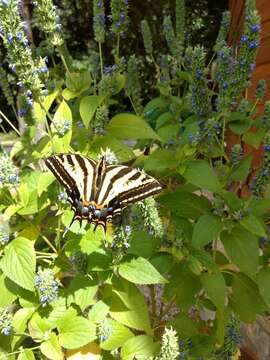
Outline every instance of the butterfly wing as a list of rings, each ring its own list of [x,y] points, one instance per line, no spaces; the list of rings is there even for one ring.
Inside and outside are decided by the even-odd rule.
[[[106,173],[103,179],[102,186],[96,196],[96,200],[98,204],[109,204],[115,202],[122,208],[137,201],[139,201],[162,191],[162,187],[160,183],[152,177],[137,169],[128,166],[116,165],[109,165],[106,169]]]
[[[57,179],[65,188],[67,192],[69,201],[74,205],[75,199],[84,201],[90,199],[93,195],[93,189],[92,185],[93,181],[96,163],[95,161],[82,156],[77,154],[58,154],[45,159],[46,166],[50,169]]]

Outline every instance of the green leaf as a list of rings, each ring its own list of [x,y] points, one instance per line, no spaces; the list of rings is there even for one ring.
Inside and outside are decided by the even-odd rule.
[[[253,157],[251,156],[247,156],[237,165],[232,170],[232,174],[231,172],[230,179],[233,181],[244,181],[246,178],[248,176]]]
[[[5,278],[6,278],[4,274],[1,274],[0,277],[0,287],[1,291],[0,302],[0,308],[3,308],[13,303],[13,302],[17,297],[17,295],[10,291],[7,287],[5,283]]]
[[[260,128],[255,132],[251,132],[251,131],[244,134],[243,139],[244,142],[252,146],[257,149],[258,149],[265,135],[265,130],[264,128]]]
[[[179,216],[186,218],[197,219],[202,215],[208,210],[210,210],[211,205],[208,199],[202,196],[199,196],[195,194],[188,192],[181,191],[181,189],[176,190],[176,191],[159,196],[157,200],[159,203],[169,208],[171,212],[175,212]]]
[[[210,214],[203,214],[199,219],[195,225],[193,230],[192,239],[192,244],[196,247],[201,247],[206,245],[210,242],[211,242],[217,238],[223,227],[223,225],[221,221],[217,216]]]
[[[102,103],[104,99],[104,97],[102,96],[93,95],[89,96],[86,96],[81,99],[79,109],[80,114],[83,122],[86,128],[88,128],[89,124],[89,123],[93,117],[97,109]]]
[[[125,75],[118,73],[116,76],[116,85],[114,86],[114,90],[112,94],[114,95],[119,93],[124,87],[126,82],[126,78]]]
[[[152,337],[145,335],[140,335],[127,340],[126,342],[123,346],[121,350],[122,359],[125,360],[130,360],[134,359],[134,357],[138,358],[142,357],[149,358],[156,355],[159,349],[159,345],[158,343],[154,343]]]
[[[71,319],[65,318],[58,326],[59,335],[59,339],[60,345],[67,349],[74,349],[83,346],[92,341],[96,339],[96,329],[95,325],[88,320],[82,317],[76,316]]]
[[[197,333],[198,335],[198,330],[195,325],[195,322],[194,322],[186,315],[182,313],[181,313],[177,315],[170,323],[177,332],[183,337],[187,337],[189,338],[195,336]]]
[[[193,274],[188,267],[186,263],[182,262],[183,263],[176,264],[170,272],[171,277],[169,283],[165,285],[165,290],[164,295],[166,300],[170,301],[174,299],[179,307],[184,310],[188,310],[194,303],[195,299],[195,295],[198,293],[201,288],[201,284],[198,276]]]
[[[37,187],[38,196],[40,196],[43,192],[47,190],[48,186],[55,180],[55,178],[52,174],[51,172],[40,172],[40,176],[38,180],[38,189]]]
[[[34,281],[36,262],[34,247],[34,243],[22,237],[18,237],[6,246],[3,258],[1,259],[0,266],[5,275],[17,284],[26,289],[33,291],[34,289]]]
[[[226,286],[225,281],[223,275],[219,272],[215,273],[205,273],[201,274],[200,278],[203,286],[207,294],[210,299],[214,304],[218,310],[223,311],[225,306]]]
[[[79,71],[81,72],[66,73],[66,85],[68,89],[72,92],[77,93],[75,92],[81,93],[86,90],[91,86],[91,77],[90,72],[86,70]]]
[[[244,228],[252,233],[252,234],[257,235],[262,237],[266,236],[266,233],[264,228],[262,224],[255,215],[251,214],[248,215],[243,217],[243,219],[238,222],[244,227]]]
[[[13,317],[12,321],[12,325],[15,331],[19,333],[21,333],[25,332],[27,322],[31,317],[35,311],[35,307],[31,307],[33,308],[22,308],[17,311],[16,312]]]
[[[54,136],[53,137],[53,149],[55,153],[67,152],[69,151],[69,147],[72,135],[72,114],[71,110],[69,106],[65,101],[66,100],[62,100],[54,115],[52,124],[51,125],[51,129]],[[67,131],[63,136],[59,136],[58,132],[59,128],[63,127],[66,121],[68,121],[70,125],[70,130]]]
[[[111,135],[104,135],[100,136],[96,135],[91,143],[90,151],[99,154],[103,149],[104,151],[107,147],[108,148],[113,151],[116,155],[120,162],[126,162],[134,158],[134,154],[131,148],[120,140],[117,139]]]
[[[241,135],[247,132],[250,128],[252,124],[252,120],[248,117],[242,114],[237,115],[236,113],[234,118],[231,116],[229,124],[230,129],[236,134],[239,135]]]
[[[110,332],[109,338],[105,341],[101,342],[100,347],[105,350],[109,350],[109,351],[120,347],[129,339],[133,337],[134,337],[134,335],[128,328],[121,324],[113,320],[109,319],[106,325],[108,328]]]
[[[152,171],[157,172],[161,172],[168,171],[168,170],[176,168],[178,161],[175,157],[173,151],[168,149],[158,149],[148,156],[146,158],[144,162],[144,167],[145,171],[150,172]]]
[[[183,175],[187,181],[194,185],[195,185],[203,189],[206,189],[215,192],[219,192],[223,189],[216,175],[213,170],[208,163],[204,160],[195,160],[188,163],[188,167]]]
[[[221,233],[221,239],[225,248],[226,252],[233,263],[237,265],[240,269],[242,271],[247,274],[252,276],[256,273],[258,265],[259,257],[259,250],[258,241],[257,237],[252,234],[240,226],[236,226],[230,231],[232,232],[225,231]]]
[[[256,320],[256,315],[260,313],[265,310],[264,305],[257,286],[250,278],[241,273],[235,273],[233,277],[232,286],[232,294],[230,298],[230,305],[235,312],[240,316],[240,320],[246,322],[251,323]]]
[[[63,360],[64,358],[63,351],[62,353],[61,347],[59,343],[57,335],[54,333],[50,333],[49,338],[49,339],[41,343],[40,347],[41,353],[47,357],[48,359],[59,360]]]
[[[113,295],[110,299],[110,313],[111,317],[122,324],[135,329],[144,331],[148,334],[152,335],[152,330],[150,324],[148,309],[145,298],[135,285],[123,279],[119,278],[118,279],[114,278],[112,282],[113,286]]]
[[[35,360],[35,357],[33,352],[31,351],[33,350],[27,349],[23,349],[18,356],[17,360]],[[0,360],[1,358],[1,353],[0,355]]]
[[[160,243],[159,239],[150,235],[145,231],[135,231],[137,232],[133,232],[132,237],[129,243],[131,245],[126,253],[131,254],[144,257],[144,258],[148,258],[154,254],[158,247]]]
[[[269,287],[270,281],[270,269],[265,267],[264,269],[263,267],[257,275],[257,282],[259,289],[261,296],[262,294],[263,299],[269,308],[270,308],[270,285]]]
[[[155,269],[151,263],[144,258],[139,257],[137,258],[133,258],[121,263],[119,267],[119,274],[127,280],[136,284],[163,284],[168,281]]]
[[[114,116],[107,127],[108,132],[117,138],[122,139],[154,139],[162,141],[161,139],[144,120],[140,117],[136,115],[128,113],[122,113]]]
[[[101,300],[100,300],[95,304],[93,306],[88,313],[88,317],[91,322],[99,323],[103,321],[106,318],[109,311],[109,306],[106,304]]]
[[[74,303],[80,307],[82,311],[84,311],[86,307],[95,303],[95,299],[94,298],[96,293],[98,289],[98,287],[95,281],[89,279],[81,276],[78,276],[72,280],[68,288],[67,295],[68,293],[68,304]]]

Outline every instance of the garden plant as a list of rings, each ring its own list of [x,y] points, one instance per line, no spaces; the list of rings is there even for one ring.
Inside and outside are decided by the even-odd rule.
[[[257,314],[268,314],[270,305],[269,233],[267,225],[270,196],[270,102],[265,102],[263,113],[258,115],[256,105],[265,98],[266,82],[259,80],[254,100],[248,100],[248,91],[260,41],[260,21],[254,0],[246,0],[245,19],[242,35],[235,46],[228,46],[227,39],[230,22],[230,12],[224,13],[214,49],[206,49],[199,45],[190,46],[185,29],[185,0],[176,0],[174,14],[166,14],[160,27],[167,52],[161,53],[155,48],[150,25],[145,19],[140,25],[144,46],[144,61],[131,48],[128,58],[121,54],[129,24],[129,0],[92,0],[93,12],[94,45],[85,58],[77,60],[69,51],[58,10],[51,0],[33,0],[33,23],[41,35],[41,43],[34,45],[29,37],[29,24],[22,20],[22,0],[0,0],[0,34],[6,53],[0,72],[0,85],[14,116],[0,109],[3,138],[1,142],[0,169],[0,359],[32,360],[37,359],[115,359],[190,360],[239,359],[241,344],[240,325],[254,321]],[[109,225],[106,234],[100,226],[96,229],[86,221],[70,223],[73,215],[64,190],[44,164],[44,158],[59,153],[76,153],[97,160],[104,156],[107,164],[126,164],[150,174],[164,186],[162,193],[139,202],[122,211],[122,223]],[[265,149],[260,168],[253,172],[253,153],[245,149],[261,148]],[[142,81],[144,66],[149,68],[150,81]],[[237,140],[231,147],[227,138],[233,134]],[[104,45],[111,49],[110,56],[104,56]],[[151,94],[151,98],[146,100],[145,93]],[[16,80],[16,89],[10,85]]]

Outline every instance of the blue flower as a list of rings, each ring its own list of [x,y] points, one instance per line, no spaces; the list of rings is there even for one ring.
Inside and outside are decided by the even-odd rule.
[[[254,24],[250,25],[250,30],[252,33],[256,33],[260,31],[261,27],[260,24]]]
[[[9,336],[11,333],[11,327],[6,327],[4,328],[3,328],[1,332],[6,336]]]
[[[202,79],[203,75],[203,71],[200,69],[196,69],[196,78],[199,79],[197,80]]]
[[[22,40],[23,36],[21,32],[17,32],[16,35],[16,39],[20,42]]]
[[[264,145],[264,149],[267,153],[268,152],[270,151],[270,145]]]
[[[222,87],[225,91],[227,89],[229,85],[227,84],[229,83],[225,82],[222,84]]]
[[[33,100],[32,99],[27,97],[26,99],[26,103],[31,107],[33,106]]]
[[[20,117],[24,117],[27,113],[27,109],[23,108],[22,108],[18,110],[18,114]]]
[[[9,4],[9,0],[2,0],[2,4],[5,6],[8,6]]]
[[[10,31],[7,35],[7,39],[9,44],[12,42],[13,38],[12,32],[11,34]]]
[[[248,44],[249,49],[257,49],[259,45],[258,41],[256,40],[252,41]]]
[[[242,43],[246,43],[248,40],[248,36],[246,35],[242,35],[240,39],[240,40]]]
[[[48,70],[47,66],[42,66],[44,67],[40,67],[39,70],[40,73],[47,73],[48,71]]]
[[[32,91],[31,90],[27,90],[27,93],[26,93],[28,97],[32,97]]]

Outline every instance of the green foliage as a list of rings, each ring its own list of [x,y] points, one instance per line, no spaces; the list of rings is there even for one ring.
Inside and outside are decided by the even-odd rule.
[[[265,82],[258,83],[255,104],[242,97],[248,84],[259,43],[259,19],[252,0],[247,1],[245,29],[237,51],[226,44],[230,15],[225,12],[211,62],[207,64],[207,50],[200,46],[185,48],[185,1],[176,0],[175,19],[166,13],[161,31],[167,50],[160,53],[155,47],[155,39],[146,20],[141,25],[146,60],[153,72],[151,83],[142,82],[140,55],[132,50],[126,62],[122,57],[123,37],[128,30],[128,0],[112,0],[108,18],[103,1],[93,0],[93,16],[94,41],[90,60],[79,62],[67,51],[56,8],[51,1],[35,1],[35,25],[47,36],[34,53],[28,48],[19,12],[14,0],[3,0],[0,5],[1,32],[11,64],[16,66],[16,76],[20,86],[24,86],[24,97],[12,103],[10,93],[5,92],[10,104],[19,104],[19,117],[24,118],[25,130],[20,132],[1,110],[2,118],[16,129],[10,150],[2,143],[0,162],[0,358],[17,356],[21,360],[48,358],[61,360],[69,353],[100,354],[100,359],[142,359],[171,360],[185,357],[191,360],[226,358],[236,356],[239,345],[239,321],[252,322],[257,315],[269,311],[269,232],[265,222],[269,205],[270,153],[270,105],[266,102],[263,114],[254,120],[256,104],[265,95]],[[68,226],[74,214],[67,203],[67,198],[52,175],[45,169],[42,159],[54,153],[77,153],[96,159],[104,156],[109,164],[128,163],[151,174],[162,183],[165,191],[155,199],[149,198],[123,211],[122,223],[110,225],[106,234],[100,229],[95,230],[85,221]],[[253,181],[249,184],[253,155],[244,153],[245,143],[258,148],[262,143],[265,151],[262,165]],[[226,139],[228,129],[238,136],[239,142],[228,150]],[[110,57],[104,57],[103,49],[108,41],[113,48]],[[239,193],[250,184],[250,193],[243,199]],[[0,78],[2,88],[7,90],[6,74]],[[153,97],[144,105],[143,90]],[[48,55],[48,62],[38,56],[44,52]],[[248,132],[252,125],[256,129],[255,133]]]

